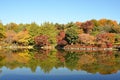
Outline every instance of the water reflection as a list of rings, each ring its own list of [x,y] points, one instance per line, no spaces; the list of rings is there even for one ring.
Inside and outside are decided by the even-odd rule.
[[[52,73],[52,75],[69,74],[73,75],[86,74],[91,74],[89,75],[96,74],[94,75],[100,74],[104,75],[113,74],[117,74],[120,69],[120,52],[115,51],[97,52],[69,52],[53,50],[54,51],[46,50],[41,50],[37,51],[33,50],[25,50],[13,51],[1,50],[0,53],[0,74],[11,73],[15,74],[13,75],[18,75],[14,73],[25,74],[26,72],[26,75],[31,74],[51,75]],[[29,69],[30,69],[30,71],[26,71]],[[16,71],[18,72],[13,72]]]

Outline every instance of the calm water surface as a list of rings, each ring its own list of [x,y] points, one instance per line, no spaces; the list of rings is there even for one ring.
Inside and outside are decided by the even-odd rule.
[[[23,50],[15,51],[5,50],[1,50],[0,53],[0,80],[120,80],[120,52],[116,51],[97,52],[71,52],[59,51],[55,50],[53,51],[45,50],[37,51]]]

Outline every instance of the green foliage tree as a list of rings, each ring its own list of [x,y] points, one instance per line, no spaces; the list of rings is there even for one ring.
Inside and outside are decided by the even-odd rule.
[[[34,22],[32,23],[29,25],[28,24],[27,30],[28,30],[30,35],[33,37],[37,35],[39,35],[39,25],[38,25]]]
[[[34,45],[35,41],[34,43],[34,37],[40,34],[41,30],[40,32],[39,24],[38,26],[36,23],[32,23],[30,24],[26,24],[27,27],[26,28],[28,31],[30,36],[29,43],[30,45]]]
[[[67,29],[66,34],[65,40],[70,44],[72,44],[76,43],[78,38],[78,34],[76,30],[77,29],[71,28],[69,29]]]
[[[119,34],[115,34],[115,43],[120,44],[120,35]]]
[[[58,33],[58,31],[54,24],[52,23],[47,22],[43,23],[40,27],[40,34],[47,35],[49,39],[47,40],[51,43],[49,44],[52,44],[56,45],[57,42],[56,37]]]
[[[10,23],[5,26],[7,30],[12,30],[16,32],[17,32],[18,26],[18,24],[11,22],[13,23]]]
[[[77,24],[72,22],[70,22],[65,25],[66,29],[73,28],[77,28]]]
[[[5,29],[2,23],[0,23],[0,40],[4,38],[5,36]]]
[[[27,28],[28,26],[29,25],[25,24],[20,23],[18,26],[18,27],[16,31],[17,33]]]
[[[65,25],[64,24],[60,24],[56,23],[55,26],[58,30],[64,30],[65,29]]]

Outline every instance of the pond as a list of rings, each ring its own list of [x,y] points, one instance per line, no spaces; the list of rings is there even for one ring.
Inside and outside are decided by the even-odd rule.
[[[48,50],[41,50],[37,51],[33,50],[0,50],[0,80],[119,80],[120,78],[120,56],[120,52],[118,51],[113,51],[95,52],[69,52],[53,50],[52,51]]]

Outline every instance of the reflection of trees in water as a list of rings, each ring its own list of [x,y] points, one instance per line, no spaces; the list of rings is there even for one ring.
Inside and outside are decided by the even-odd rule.
[[[74,52],[69,52],[65,55],[65,59],[66,67],[70,69],[70,70],[74,70],[76,66],[79,59],[79,54],[78,54]]]
[[[5,56],[1,54],[0,55],[0,68],[4,66],[5,65],[4,62]]]
[[[26,67],[31,69],[32,72],[35,72],[37,67],[40,67],[45,73],[49,73],[53,68],[56,68],[65,67],[71,70],[84,70],[91,73],[96,73],[98,72],[102,74],[109,74],[116,73],[119,69],[120,71],[120,56],[119,52],[97,52],[91,53],[79,52],[81,53],[72,52],[56,51],[57,50],[53,51],[47,50],[42,51],[42,50],[37,52],[35,51],[32,52],[31,50],[29,53],[29,50],[24,50],[21,52],[20,50],[19,52],[15,51],[11,53],[11,56],[8,55],[10,54],[5,54],[4,52],[0,54],[0,67],[6,66],[7,67],[11,69]]]
[[[0,70],[0,73],[2,73],[2,70]]]
[[[95,62],[96,61],[95,57],[91,54],[83,54],[85,55],[81,55],[79,60],[79,64],[83,65],[86,64],[91,64]]]
[[[36,63],[36,68],[37,66],[40,66],[40,68],[46,73],[50,72],[55,66],[57,62],[56,51],[49,51],[49,54],[48,51],[45,50],[43,51],[34,52],[34,56],[33,56],[34,58],[30,61],[33,62],[32,64],[32,67],[34,65],[34,62]],[[43,52],[45,52],[44,54]],[[34,69],[35,72],[35,69]],[[35,61],[33,62],[33,61]]]
[[[106,65],[110,66],[115,65],[115,56],[113,55],[104,54],[100,54],[96,56],[97,60],[97,64],[98,63],[102,65]]]
[[[116,62],[114,54],[108,55],[108,53],[102,53],[104,52],[100,53],[94,56],[96,58],[96,62],[92,64],[83,65],[82,68],[84,70],[91,73],[95,73],[99,72],[101,74],[109,74],[117,72],[117,70],[120,70],[116,68],[119,66],[116,66]]]

